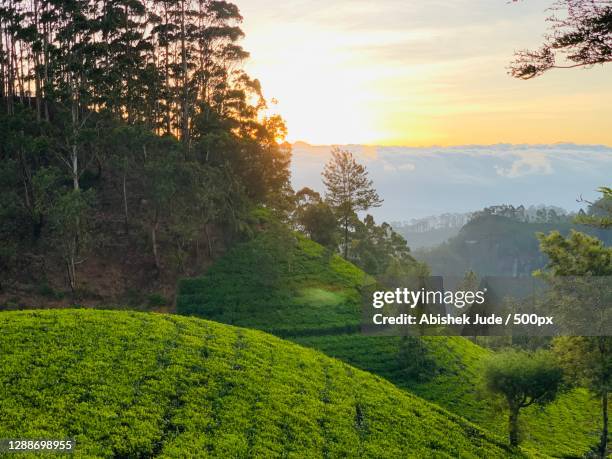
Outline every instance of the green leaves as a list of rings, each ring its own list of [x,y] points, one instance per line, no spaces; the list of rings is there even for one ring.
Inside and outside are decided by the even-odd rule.
[[[563,371],[549,351],[539,350],[532,353],[514,350],[507,350],[491,356],[485,366],[483,377],[485,386],[491,393],[504,396],[509,413],[509,438],[511,446],[517,446],[519,442],[518,422],[519,410],[532,405],[544,405],[554,400],[560,390],[563,378]]]
[[[390,383],[315,352],[261,333],[194,319],[165,315],[87,310],[59,310],[31,312],[3,312],[0,316],[0,384],[5,392],[0,399],[0,435],[4,438],[76,438],[76,453],[83,457],[317,457],[402,457],[408,452],[416,457],[506,457],[514,455],[497,439],[469,423],[394,387]],[[432,433],[444,432],[432,441]]]
[[[493,393],[503,395],[512,406],[523,408],[533,404],[545,404],[554,400],[561,385],[563,373],[560,367],[549,352],[541,350],[531,353],[514,350],[508,350],[492,355],[486,364],[483,377],[487,388]]]
[[[540,250],[550,258],[546,268],[552,276],[582,276],[586,275],[597,276],[612,276],[612,247],[606,247],[602,241],[594,237],[572,230],[567,238],[563,237],[557,230],[545,235],[541,233],[537,235],[540,242]]]

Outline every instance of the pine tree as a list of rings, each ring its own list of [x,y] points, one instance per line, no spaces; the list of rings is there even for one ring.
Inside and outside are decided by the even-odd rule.
[[[368,178],[368,174],[364,166],[358,163],[349,151],[334,147],[332,151],[332,157],[326,165],[323,174],[323,182],[326,188],[326,200],[334,209],[343,231],[343,256],[348,259],[349,243],[349,231],[352,219],[356,217],[356,213],[374,207],[379,207],[383,201],[374,189],[372,180]]]

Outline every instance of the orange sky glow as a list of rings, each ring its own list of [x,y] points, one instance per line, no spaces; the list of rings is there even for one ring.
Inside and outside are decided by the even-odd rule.
[[[270,112],[282,114],[288,124],[288,141],[302,140],[313,144],[444,145],[507,143],[544,143],[567,142],[612,145],[612,90],[611,67],[552,72],[531,81],[517,81],[506,75],[514,50],[538,46],[541,42],[550,0],[535,0],[510,5],[506,0],[433,0],[429,1],[383,0],[376,2],[356,0],[289,0],[285,2],[236,0],[244,17],[243,28],[246,34],[243,45],[252,54],[246,65],[251,75],[260,79],[267,98],[279,101],[270,105]]]

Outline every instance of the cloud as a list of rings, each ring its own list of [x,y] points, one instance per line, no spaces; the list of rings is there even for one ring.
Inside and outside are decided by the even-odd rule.
[[[581,195],[590,200],[598,199],[597,187],[610,185],[609,172],[612,168],[612,147],[595,145],[553,144],[532,145],[512,144],[468,145],[448,147],[363,147],[359,145],[340,146],[353,152],[359,162],[365,165],[378,192],[385,202],[383,206],[370,211],[377,220],[398,221],[449,212],[466,212],[497,204],[531,205],[546,204],[576,210],[583,205],[575,201]],[[295,190],[307,186],[324,193],[324,188],[320,178],[325,162],[329,159],[331,147],[324,145],[312,146],[304,143],[294,145],[292,168],[292,181]]]
[[[553,173],[553,169],[549,159],[544,152],[521,152],[516,155],[520,158],[514,161],[510,167],[506,168],[502,166],[495,166],[495,169],[500,176],[511,178],[521,177],[527,175],[536,175],[551,174]]]
[[[410,163],[405,163],[398,166],[397,169],[401,171],[413,171],[417,168],[416,167],[414,164]]]
[[[414,164],[410,163],[403,163],[395,165],[388,161],[384,160],[382,161],[383,165],[383,170],[389,172],[409,171],[413,171],[417,168]]]

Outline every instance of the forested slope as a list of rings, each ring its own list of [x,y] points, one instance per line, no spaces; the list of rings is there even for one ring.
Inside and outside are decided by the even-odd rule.
[[[535,234],[541,232],[546,233],[556,230],[566,235],[573,229],[593,235],[607,243],[612,243],[612,235],[611,231],[577,224],[569,217],[560,218],[555,221],[523,221],[505,216],[481,213],[464,225],[456,236],[437,246],[418,250],[413,253],[415,257],[428,265],[433,275],[454,276],[461,276],[470,269],[480,275],[499,276],[530,276],[533,271],[544,267],[547,258],[539,251],[539,242]]]
[[[288,203],[290,146],[283,141],[287,129],[279,115],[265,116],[266,102],[259,81],[247,74],[242,65],[249,53],[242,48],[241,15],[236,5],[228,2],[172,2],[153,0],[54,2],[4,2],[0,11],[0,234],[0,303],[10,308],[55,305],[115,303],[140,305],[172,303],[176,278],[200,273],[229,245],[249,231],[251,209],[263,205],[275,210]]]

